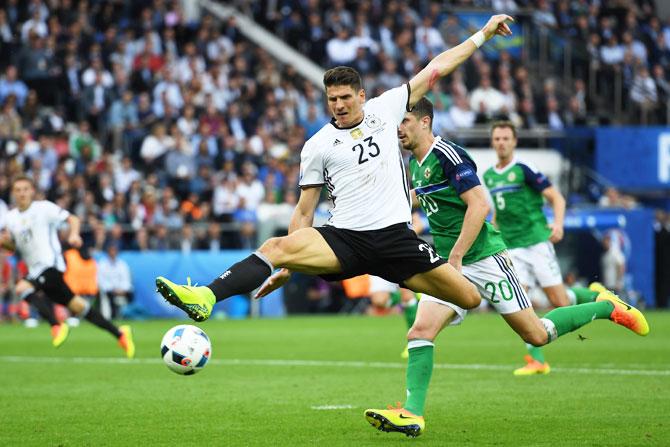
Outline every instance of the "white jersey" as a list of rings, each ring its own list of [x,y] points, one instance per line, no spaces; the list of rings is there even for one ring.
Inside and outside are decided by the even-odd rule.
[[[301,153],[300,178],[300,187],[326,185],[334,206],[327,224],[339,228],[359,231],[381,229],[394,224],[411,222],[411,212],[408,185],[396,130],[404,117],[408,103],[409,87],[404,84],[366,102],[363,107],[364,115],[362,122],[349,128],[339,128],[333,120],[306,142]]]
[[[17,208],[10,210],[7,215],[6,226],[12,237],[17,248],[28,267],[30,279],[35,279],[46,269],[53,267],[61,271],[65,271],[65,262],[62,255],[62,249],[58,238],[57,227],[69,217],[69,212],[49,201],[33,201],[29,208],[22,212]]]

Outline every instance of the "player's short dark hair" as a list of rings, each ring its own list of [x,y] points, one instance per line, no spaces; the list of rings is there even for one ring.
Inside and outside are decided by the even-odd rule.
[[[19,174],[12,179],[12,189],[16,183],[20,181],[25,181],[31,184],[31,186],[35,189],[36,189],[36,185],[34,179],[24,174]]]
[[[338,66],[325,71],[323,79],[324,87],[327,88],[331,86],[351,86],[356,93],[362,89],[362,81],[358,72],[353,68],[345,66]]]
[[[413,115],[419,120],[427,115],[430,119],[430,125],[432,130],[432,126],[434,113],[433,105],[431,101],[425,97],[423,97],[415,104],[410,112]]]
[[[490,132],[492,136],[494,130],[497,128],[507,128],[511,129],[512,132],[515,139],[517,139],[517,132],[516,127],[511,121],[505,120],[500,120],[502,121],[497,121],[492,124]]]

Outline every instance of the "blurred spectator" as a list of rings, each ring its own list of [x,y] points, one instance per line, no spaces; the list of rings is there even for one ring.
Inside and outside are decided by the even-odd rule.
[[[0,102],[4,103],[10,94],[15,97],[17,107],[22,108],[28,93],[28,86],[20,79],[18,79],[16,66],[10,64],[5,71],[5,75],[0,80]]]
[[[119,248],[117,244],[113,243],[108,243],[106,250],[106,256],[101,259],[98,264],[98,280],[100,291],[100,306],[101,312],[107,319],[114,319],[118,317],[121,309],[130,303],[133,297],[132,280],[129,266],[124,260],[118,257]]]
[[[601,259],[602,284],[608,289],[613,291],[618,294],[625,292],[624,287],[624,277],[626,270],[626,261],[622,251],[620,245],[616,240],[617,235],[613,231],[608,233],[603,237],[602,242],[604,252]]]
[[[630,98],[634,105],[635,115],[640,117],[638,121],[642,124],[649,123],[651,111],[657,107],[658,95],[655,82],[651,77],[647,68],[643,66],[638,69],[633,82],[630,93]]]
[[[483,76],[480,81],[479,85],[472,92],[470,98],[470,108],[485,119],[487,120],[497,115],[505,105],[505,98],[501,92],[492,86],[490,77],[486,76]]]
[[[152,127],[151,134],[146,137],[143,142],[140,151],[140,155],[147,170],[154,171],[160,167],[167,152],[175,147],[175,142],[171,135],[167,134],[165,125],[161,123],[157,123]]]

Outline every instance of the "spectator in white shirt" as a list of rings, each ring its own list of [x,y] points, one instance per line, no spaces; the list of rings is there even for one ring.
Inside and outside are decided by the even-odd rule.
[[[120,166],[117,166],[114,172],[114,183],[116,191],[125,194],[128,190],[133,182],[142,178],[139,172],[133,168],[131,159],[126,156],[121,161]]]
[[[452,123],[455,128],[471,128],[474,124],[476,116],[475,112],[470,109],[468,101],[465,95],[456,95],[454,101],[454,105],[449,110],[449,114]]]
[[[242,176],[237,186],[236,191],[241,200],[241,204],[244,209],[251,211],[255,211],[264,198],[265,193],[265,189],[262,183],[257,178],[257,167],[251,163],[245,163],[242,168]]]
[[[107,318],[113,319],[117,317],[120,309],[131,301],[133,296],[133,291],[132,280],[128,264],[123,260],[118,257],[118,246],[114,243],[110,243],[106,249],[107,256],[102,258],[98,263],[98,283],[100,291],[101,303],[101,313]]]
[[[502,93],[491,85],[491,79],[487,76],[482,76],[479,86],[472,91],[470,99],[470,106],[472,110],[485,115],[490,118],[501,111],[505,104],[505,98]]]
[[[326,45],[326,52],[331,63],[335,65],[343,65],[350,64],[356,57],[358,45],[358,39],[351,37],[348,29],[343,27],[338,30],[337,35],[329,40]]]
[[[154,163],[166,154],[168,150],[172,149],[175,145],[174,139],[166,133],[165,125],[158,123],[153,126],[151,134],[146,137],[143,142],[140,151],[140,155],[147,167],[151,167]]]
[[[602,62],[609,65],[615,65],[623,62],[624,58],[625,51],[623,46],[619,45],[616,35],[612,35],[608,40],[606,46],[601,46],[600,51],[600,57]]]

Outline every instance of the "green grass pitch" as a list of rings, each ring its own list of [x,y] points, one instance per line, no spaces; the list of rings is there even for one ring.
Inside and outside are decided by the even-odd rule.
[[[472,314],[461,327],[446,329],[437,340],[435,369],[427,406],[425,434],[416,439],[376,431],[363,419],[363,410],[404,400],[404,362],[400,358],[405,330],[401,317],[302,317],[277,320],[213,321],[200,324],[213,341],[213,361],[199,374],[185,378],[169,371],[158,357],[161,335],[177,321],[133,322],[139,358],[127,363],[112,337],[85,323],[73,330],[69,340],[58,350],[52,348],[46,325],[31,330],[18,325],[0,325],[0,446],[152,445],[237,446],[258,445],[372,446],[401,445],[432,446],[493,445],[601,446],[666,445],[670,442],[670,313],[648,312],[651,333],[645,339],[607,321],[597,321],[547,347],[545,353],[553,368],[551,375],[519,378],[511,375],[524,356],[523,344],[496,314]]]

